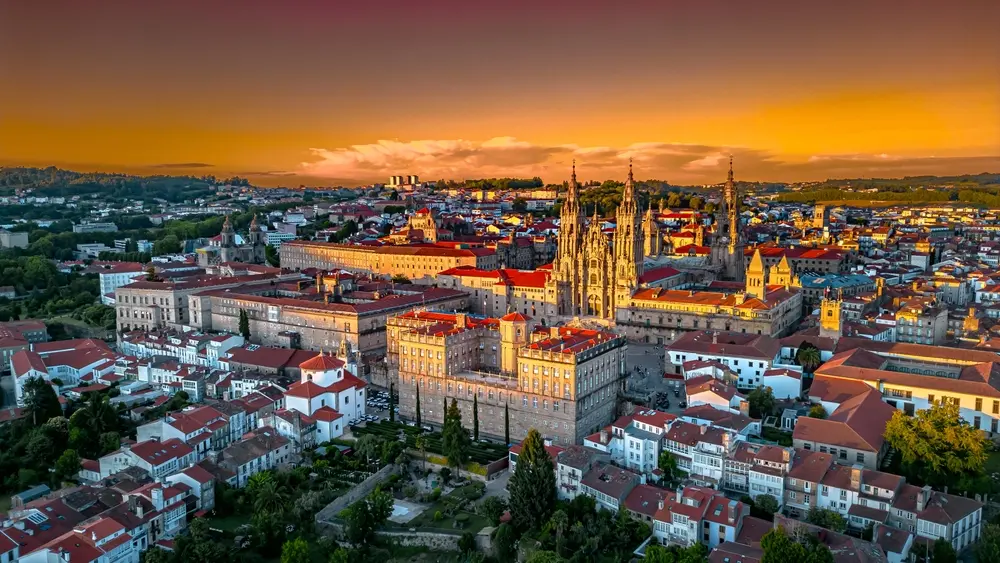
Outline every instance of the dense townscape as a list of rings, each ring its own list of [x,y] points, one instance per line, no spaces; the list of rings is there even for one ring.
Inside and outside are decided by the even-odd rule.
[[[682,186],[634,179],[642,171],[623,161],[621,181],[579,182],[576,162],[558,183],[512,178],[424,181],[414,174],[359,188],[259,188],[240,178],[83,174],[56,169],[0,168],[0,488],[0,563],[180,563],[227,559],[264,562],[467,561],[711,563],[1000,561],[1000,213],[990,208],[1000,189],[997,175],[783,185],[737,182],[738,164],[730,157],[727,176],[712,186]]]

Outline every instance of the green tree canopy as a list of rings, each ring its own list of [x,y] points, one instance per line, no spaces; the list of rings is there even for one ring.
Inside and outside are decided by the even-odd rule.
[[[901,411],[895,412],[886,426],[885,437],[890,446],[899,452],[904,472],[908,479],[912,478],[934,486],[954,485],[957,479],[980,477],[983,473],[987,456],[988,442],[981,431],[971,426],[960,416],[958,406],[953,404],[939,404],[918,412],[912,418]]]
[[[556,482],[553,462],[545,448],[542,437],[537,430],[531,429],[523,442],[514,473],[511,477],[508,485],[511,516],[514,524],[523,529],[539,529],[548,520],[554,509],[556,498]]]
[[[470,441],[468,433],[462,426],[461,415],[456,399],[453,398],[445,414],[441,436],[442,444],[442,450],[448,460],[448,464],[460,471],[468,460]]]

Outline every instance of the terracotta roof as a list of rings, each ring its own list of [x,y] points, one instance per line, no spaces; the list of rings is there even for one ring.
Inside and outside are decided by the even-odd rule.
[[[307,370],[323,371],[339,369],[345,367],[345,362],[331,355],[321,354],[299,364],[300,369]]]
[[[870,388],[868,392],[845,401],[826,420],[800,416],[793,433],[793,439],[832,445],[865,451],[880,452],[884,441],[884,433],[887,422],[891,419],[896,409],[882,401],[878,392]]]

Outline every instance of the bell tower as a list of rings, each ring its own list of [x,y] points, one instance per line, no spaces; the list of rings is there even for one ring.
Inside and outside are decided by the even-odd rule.
[[[746,280],[745,291],[748,296],[753,296],[763,300],[766,296],[767,272],[763,262],[759,247],[755,252],[751,261],[746,271]]]
[[[639,235],[641,229],[638,208],[635,193],[632,163],[630,158],[628,175],[624,187],[622,201],[617,211],[616,227],[614,237],[614,273],[615,303],[617,307],[627,307],[630,298],[638,285],[638,279],[643,269],[643,242]]]
[[[827,296],[821,301],[820,314],[820,327],[819,336],[832,339],[837,340],[841,337],[843,329],[842,312],[842,301],[839,294],[837,298],[831,298]]]

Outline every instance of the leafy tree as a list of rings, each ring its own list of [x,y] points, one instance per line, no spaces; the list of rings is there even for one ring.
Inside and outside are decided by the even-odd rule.
[[[812,418],[825,419],[827,416],[825,409],[822,405],[816,404],[811,407],[809,411],[808,416]]]
[[[772,414],[775,407],[775,400],[771,387],[759,386],[749,393],[747,397],[750,409],[750,416],[754,418],[762,419]]]
[[[278,252],[276,248],[272,245],[266,245],[265,250],[265,257],[266,261],[270,266],[275,267],[280,267],[280,257]]]
[[[996,524],[985,524],[982,529],[980,540],[974,547],[974,553],[978,562],[981,563],[1000,561],[1000,525]]]
[[[657,545],[650,545],[646,548],[644,557],[642,558],[643,563],[676,563],[677,560],[674,553],[663,546]]]
[[[663,482],[668,485],[671,484],[679,478],[679,471],[676,459],[669,451],[664,450],[660,453],[658,461],[658,467],[663,473]]]
[[[456,399],[453,398],[451,404],[445,414],[441,436],[442,451],[447,457],[449,466],[455,467],[459,472],[468,459],[470,442],[468,432],[462,427],[461,414]]]
[[[38,426],[43,424],[52,417],[61,416],[63,411],[55,391],[50,383],[46,381],[41,377],[34,377],[26,380],[23,386],[24,403],[27,415],[31,418],[33,426]]]
[[[251,335],[249,319],[247,312],[243,309],[240,309],[239,316],[239,324],[238,329],[241,336],[248,342],[250,341]]]
[[[396,284],[410,284],[411,280],[407,276],[403,274],[396,274],[391,277],[391,281]]]
[[[426,455],[427,441],[426,437],[422,435],[418,435],[415,439],[415,447],[422,453],[421,457],[423,461],[423,469],[426,473]]]
[[[539,550],[534,552],[527,558],[526,563],[564,563],[566,560],[553,551]]]
[[[807,521],[812,524],[838,532],[842,532],[846,530],[846,522],[840,514],[830,509],[812,506],[807,515]]]
[[[518,197],[513,201],[512,206],[513,211],[520,213],[527,212],[527,202],[524,198]]]
[[[478,441],[479,439],[479,429],[478,406],[478,395],[474,395],[473,408],[473,440]]]
[[[918,411],[915,416],[909,416],[898,410],[886,425],[885,437],[890,446],[898,451],[901,457],[903,472],[908,479],[921,480],[933,486],[952,484],[959,478],[974,478],[983,475],[987,454],[987,440],[981,431],[971,426],[960,416],[958,406],[953,404],[935,405],[928,409]]]
[[[309,546],[305,539],[300,537],[293,540],[287,541],[283,545],[281,554],[280,563],[310,563],[310,559]]]
[[[496,551],[496,557],[498,561],[514,561],[516,554],[517,535],[513,527],[507,523],[502,523],[495,531],[492,539],[494,547]]]
[[[26,447],[26,452],[28,456],[34,463],[37,467],[47,467],[55,458],[56,451],[53,444],[52,440],[42,432],[36,432],[31,435]]]
[[[330,555],[329,559],[329,563],[351,563],[352,559],[352,556],[350,552],[342,547],[337,547]]]
[[[158,547],[153,546],[142,552],[140,559],[141,563],[172,563],[172,553]]]
[[[943,538],[938,538],[934,543],[931,550],[931,556],[930,560],[934,563],[958,563],[957,554],[950,542]]]
[[[75,477],[79,472],[81,468],[81,460],[78,454],[73,449],[66,449],[56,461],[55,466],[56,474],[62,479],[67,479]]]
[[[754,501],[754,506],[762,512],[772,516],[780,510],[778,499],[772,495],[768,494],[759,494]]]
[[[504,408],[504,423],[505,441],[505,445],[510,446],[511,442],[510,435],[510,427],[509,410],[508,405],[509,404],[505,403]]]
[[[102,454],[117,450],[121,445],[121,440],[119,432],[106,432],[101,434],[99,440],[99,444]]]
[[[549,526],[556,534],[556,553],[562,553],[562,539],[569,526],[569,520],[565,511],[561,510],[555,510],[552,515],[549,522]]]
[[[510,509],[513,521],[518,526],[524,529],[537,529],[548,520],[555,506],[556,485],[553,462],[545,448],[541,435],[537,430],[531,429],[523,442],[514,473],[511,477],[508,485]]]
[[[766,533],[761,540],[761,547],[763,551],[762,563],[833,563],[833,556],[828,547],[820,542],[816,537],[808,534],[802,535],[798,541],[787,534],[784,528],[780,526]]]
[[[466,530],[459,539],[458,546],[460,551],[465,554],[470,554],[476,550],[476,537],[470,532]]]
[[[376,530],[381,527],[392,513],[393,501],[391,496],[377,487],[372,493],[365,498],[358,501],[342,512],[341,516],[346,522],[346,534],[349,541],[355,545],[367,546],[373,542]]]
[[[365,434],[360,437],[355,444],[354,449],[357,454],[364,457],[369,464],[374,459],[379,459],[381,454],[383,445],[382,440],[379,436],[372,434]]]
[[[182,246],[178,237],[173,234],[168,234],[163,238],[155,242],[153,246],[153,254],[157,256],[167,254],[176,254],[182,252]]]
[[[477,513],[490,521],[493,526],[498,525],[500,520],[507,508],[507,503],[501,498],[496,496],[492,496],[486,498],[479,503],[476,510]]]

